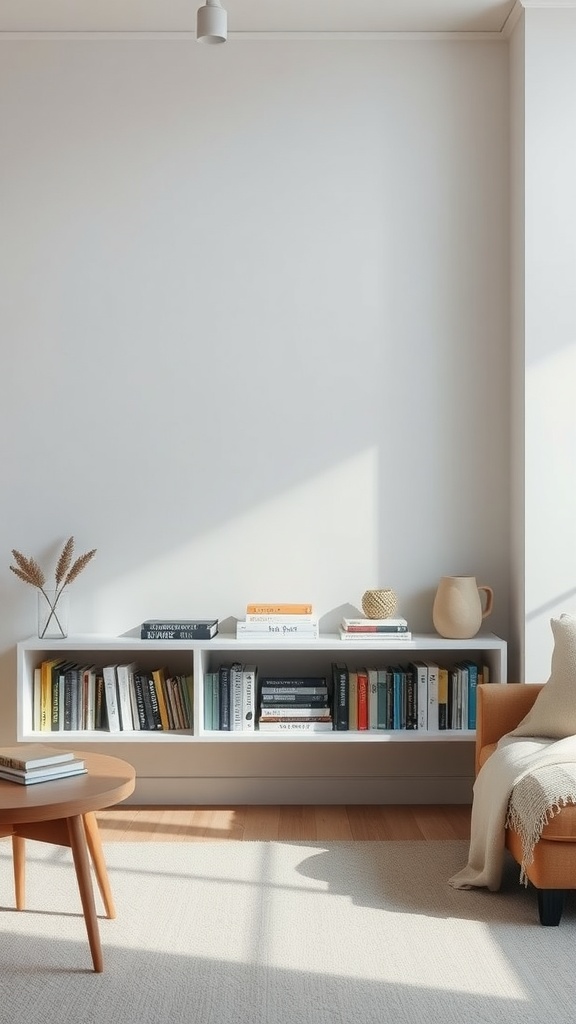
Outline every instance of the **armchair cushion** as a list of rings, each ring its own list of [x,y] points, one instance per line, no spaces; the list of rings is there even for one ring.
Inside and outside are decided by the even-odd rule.
[[[519,724],[509,735],[523,737],[543,737],[553,739],[562,739],[566,737],[576,735],[576,617],[564,614],[559,618],[550,619],[554,640],[550,677],[538,695],[532,707]]]

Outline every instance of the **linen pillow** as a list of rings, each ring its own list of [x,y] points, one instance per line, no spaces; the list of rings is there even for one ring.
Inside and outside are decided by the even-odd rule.
[[[560,739],[576,734],[576,616],[564,614],[557,618],[550,619],[554,640],[550,677],[538,695],[531,709],[520,723],[509,735],[543,737],[554,739]]]

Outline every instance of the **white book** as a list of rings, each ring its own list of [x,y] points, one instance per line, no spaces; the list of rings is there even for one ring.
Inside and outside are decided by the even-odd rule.
[[[103,667],[104,690],[105,696],[109,731],[115,733],[121,731],[121,724],[118,700],[118,694],[116,676],[116,665],[108,665]]]
[[[29,785],[43,782],[56,781],[63,779],[85,774],[87,773],[86,767],[78,769],[74,769],[56,773],[47,774],[15,775],[0,769],[0,778],[23,785]]]
[[[368,668],[368,728],[375,731],[378,727],[378,669]]]
[[[376,643],[392,647],[396,646],[400,646],[413,640],[412,631],[391,634],[374,632],[361,632],[346,630],[340,627],[339,632],[340,639],[353,643],[361,641],[367,641],[371,643]]]
[[[83,729],[91,731],[95,729],[95,707],[96,685],[96,671],[94,666],[89,666],[84,671],[84,685],[85,699],[83,711]]]
[[[234,662],[230,668],[230,731],[241,731],[243,727],[243,696],[242,692],[243,684],[243,668],[240,662]]]
[[[438,692],[438,672],[439,668],[437,664],[430,661],[425,662],[427,667],[428,679],[428,698],[427,702],[428,712],[428,729],[434,731],[439,730],[439,715]]]
[[[333,725],[332,720],[328,721],[319,720],[311,722],[305,721],[270,722],[259,720],[259,732],[329,732],[333,731]]]
[[[300,707],[294,706],[290,707],[278,706],[267,706],[260,709],[260,719],[273,718],[313,718],[318,719],[331,718],[331,709],[328,707]]]
[[[133,674],[136,668],[135,662],[128,664],[118,664],[116,667],[116,675],[118,696],[118,700],[120,715],[120,727],[122,731],[133,731],[135,727],[132,709],[132,702],[130,692],[132,685]]]
[[[242,726],[244,731],[254,731],[256,726],[257,702],[257,665],[243,665],[242,693]]]
[[[275,640],[293,637],[302,637],[317,638],[319,633],[318,623],[299,624],[285,623],[257,623],[251,624],[238,620],[236,628],[236,636],[243,638],[250,637],[255,639],[270,638]]]
[[[33,694],[33,727],[34,731],[41,731],[41,708],[42,704],[41,695],[41,670],[40,666],[34,667]]]

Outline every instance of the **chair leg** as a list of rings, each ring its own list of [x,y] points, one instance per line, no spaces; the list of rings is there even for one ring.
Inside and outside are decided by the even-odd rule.
[[[25,839],[19,836],[13,835],[12,840],[13,871],[14,875],[15,895],[16,908],[19,910],[25,910]]]
[[[564,890],[558,889],[537,889],[539,919],[541,924],[545,926],[555,926],[559,925],[562,915],[564,906],[565,894]]]

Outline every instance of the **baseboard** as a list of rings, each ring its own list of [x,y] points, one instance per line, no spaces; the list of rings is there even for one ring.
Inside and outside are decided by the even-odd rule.
[[[389,777],[351,778],[273,778],[221,778],[147,778],[138,776],[134,794],[126,804],[178,806],[186,805],[229,806],[238,805],[301,804],[312,805],[335,804],[471,804],[473,779],[469,777],[413,777],[407,778]]]

